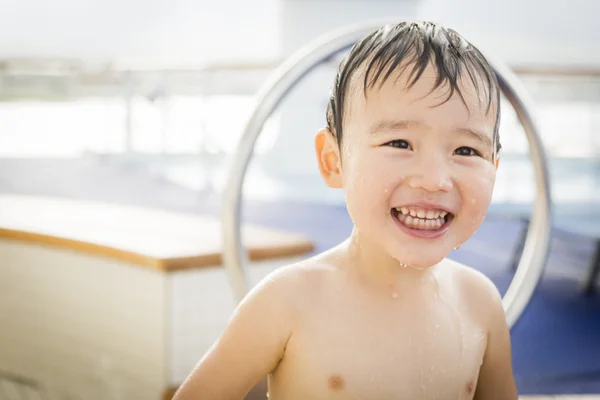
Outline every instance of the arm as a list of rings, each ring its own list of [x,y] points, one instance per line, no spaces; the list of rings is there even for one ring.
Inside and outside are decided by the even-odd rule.
[[[512,366],[510,336],[509,330],[507,324],[504,310],[502,306],[502,300],[494,285],[490,283],[492,287],[490,290],[492,294],[490,303],[488,301],[490,312],[490,319],[488,335],[488,340],[474,398],[476,400],[517,400],[518,396],[513,374]]]
[[[291,334],[291,324],[292,314],[286,298],[289,288],[287,275],[280,269],[265,279],[251,291],[236,309],[222,335],[202,359],[175,394],[172,400],[231,399],[243,399],[252,387],[275,368],[283,356],[286,343]]]

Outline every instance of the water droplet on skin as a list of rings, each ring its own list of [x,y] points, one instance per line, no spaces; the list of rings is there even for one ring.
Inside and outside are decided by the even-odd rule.
[[[397,298],[398,297],[398,293],[394,292],[392,294],[392,298]]]
[[[440,292],[440,285],[437,279],[434,279],[435,287],[436,288],[435,293],[440,293],[440,301],[445,304],[450,312],[453,316],[452,320],[455,325],[457,332],[459,336],[458,350],[459,354],[459,363],[461,368],[463,365],[463,361],[465,345],[465,334],[463,325],[459,310],[455,306],[452,302],[442,296]],[[455,279],[451,276],[452,281]]]
[[[420,377],[421,389],[422,398],[426,398],[426,392],[424,379],[423,372],[423,361],[422,348],[419,348],[419,353],[418,360],[420,361],[419,370]]]

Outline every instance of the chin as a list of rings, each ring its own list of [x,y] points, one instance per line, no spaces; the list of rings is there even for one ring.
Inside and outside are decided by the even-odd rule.
[[[385,249],[391,257],[401,263],[414,268],[425,269],[436,265],[445,259],[451,253],[453,248],[454,238],[447,237],[446,240],[434,240],[432,241],[420,239],[415,240],[411,238],[405,238],[398,240],[393,240],[386,243]]]
[[[420,269],[427,269],[436,265],[445,259],[446,255],[439,255],[434,257],[430,254],[426,257],[415,257],[414,253],[409,256],[405,255],[392,256],[401,264],[405,264],[409,267]]]

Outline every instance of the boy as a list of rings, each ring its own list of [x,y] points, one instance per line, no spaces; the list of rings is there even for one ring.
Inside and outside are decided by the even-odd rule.
[[[174,400],[219,399],[241,399],[263,377],[268,375],[270,400],[319,399],[464,399],[507,400],[518,399],[511,367],[510,339],[500,295],[493,284],[480,273],[444,258],[455,248],[468,239],[482,223],[491,199],[497,165],[500,92],[493,72],[481,53],[456,33],[430,22],[414,22],[382,27],[356,44],[339,68],[327,113],[327,126],[316,135],[315,147],[321,175],[328,186],[345,190],[347,209],[355,226],[348,240],[323,254],[274,272],[253,289],[239,306],[222,335],[175,395]]]

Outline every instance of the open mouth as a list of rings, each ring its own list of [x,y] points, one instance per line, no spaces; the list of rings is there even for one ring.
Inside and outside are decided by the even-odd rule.
[[[391,209],[391,214],[401,228],[405,231],[415,236],[422,237],[436,237],[444,233],[454,218],[453,214],[443,210],[427,209],[416,207],[400,207]]]

